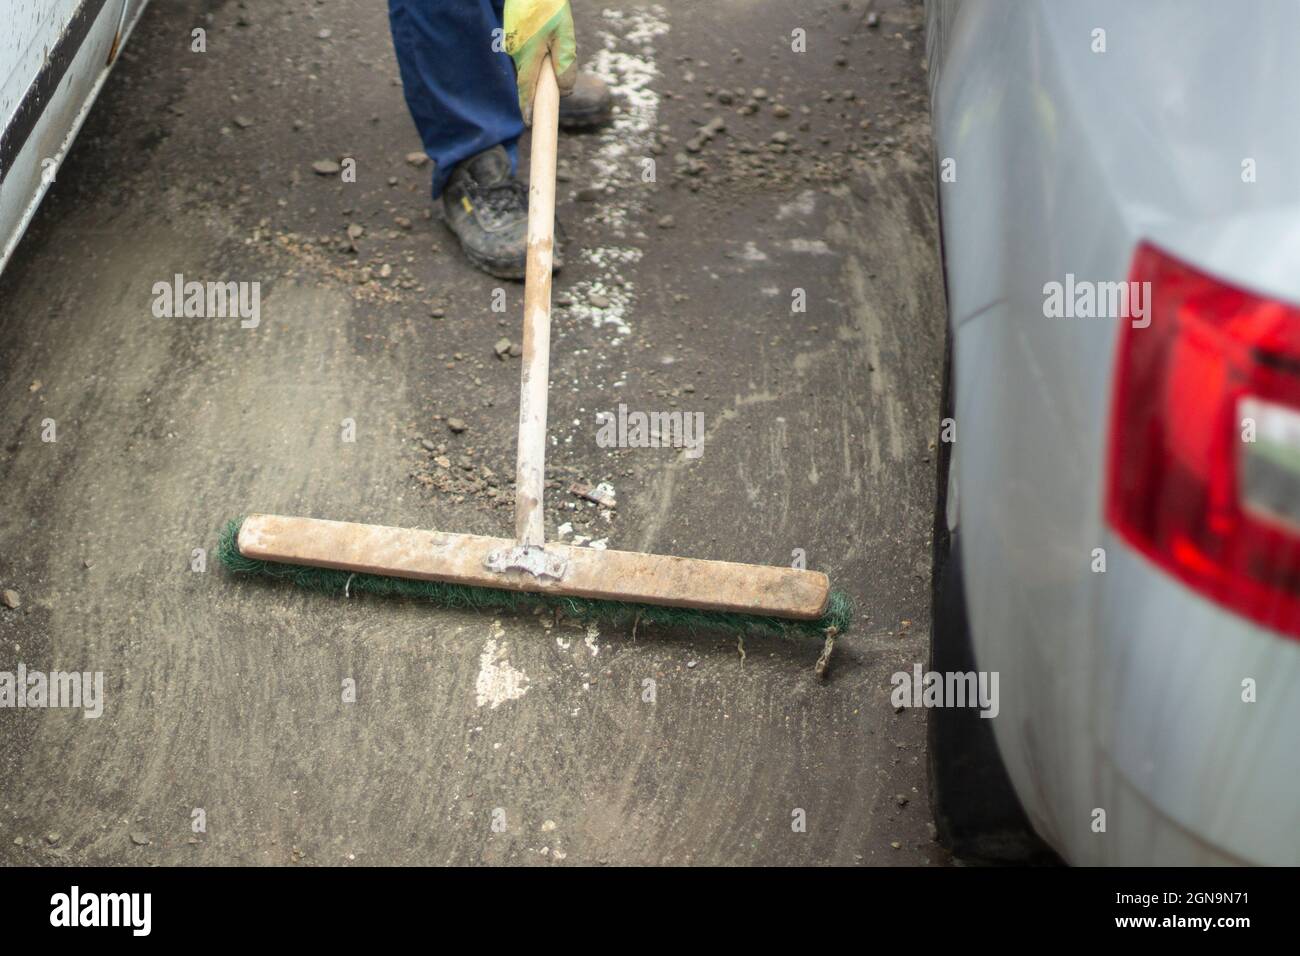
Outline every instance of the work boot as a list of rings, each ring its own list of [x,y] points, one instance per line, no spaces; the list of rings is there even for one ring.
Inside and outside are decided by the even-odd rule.
[[[511,174],[510,160],[504,148],[498,145],[457,164],[441,194],[446,222],[458,239],[465,254],[475,266],[499,278],[522,280],[525,275],[528,206],[526,187]],[[553,271],[558,271],[562,264],[557,235],[553,256]]]
[[[586,130],[600,125],[608,120],[612,112],[612,97],[608,87],[602,80],[591,74],[580,73],[577,77],[573,91],[569,95],[561,97],[559,109],[559,126],[567,130]]]

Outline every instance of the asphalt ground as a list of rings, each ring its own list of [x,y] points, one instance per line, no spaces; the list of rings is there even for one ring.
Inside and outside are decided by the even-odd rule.
[[[18,609],[0,608],[0,669],[102,671],[103,716],[65,709],[0,709],[0,862],[34,864],[924,864],[948,860],[933,838],[926,795],[924,713],[891,706],[889,676],[925,660],[943,304],[931,176],[919,2],[576,4],[580,61],[613,85],[620,109],[607,129],[561,138],[559,208],[568,263],[555,284],[547,533],[575,543],[785,566],[801,555],[856,600],[859,621],[836,645],[829,681],[813,678],[820,642],[575,627],[570,621],[446,611],[413,602],[315,595],[226,574],[214,555],[226,519],[260,511],[509,536],[522,287],[483,276],[466,262],[428,195],[429,168],[407,160],[420,145],[404,105],[382,3],[152,3],[0,284],[0,585],[21,595]],[[184,280],[259,283],[259,322],[155,316],[155,285]],[[681,411],[703,425],[698,457],[678,447],[601,447],[598,415]],[[604,509],[569,492],[574,482],[612,486],[617,507]],[[313,166],[353,159],[355,183]],[[206,30],[206,53],[191,52],[193,29]]]

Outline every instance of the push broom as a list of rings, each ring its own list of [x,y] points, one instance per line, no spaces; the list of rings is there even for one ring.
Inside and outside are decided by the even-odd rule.
[[[347,595],[362,592],[427,598],[445,606],[509,611],[548,608],[580,621],[602,620],[617,624],[644,624],[749,633],[808,634],[826,638],[817,673],[823,674],[835,637],[847,628],[852,612],[846,596],[831,592],[827,575],[815,571],[569,546],[545,542],[543,512],[555,186],[559,92],[549,57],[541,70],[534,101],[515,504],[515,539],[510,539],[256,513],[229,523],[223,532],[219,555],[231,571],[287,578],[311,589]]]

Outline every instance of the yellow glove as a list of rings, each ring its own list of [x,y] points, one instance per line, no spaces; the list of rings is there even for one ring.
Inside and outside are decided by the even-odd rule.
[[[506,0],[504,10],[505,49],[515,62],[521,112],[525,123],[531,126],[533,98],[544,57],[549,51],[562,95],[571,91],[577,76],[576,45],[572,15],[568,0]]]

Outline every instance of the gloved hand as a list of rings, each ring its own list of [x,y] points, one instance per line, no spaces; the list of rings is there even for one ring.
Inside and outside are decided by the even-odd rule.
[[[505,49],[515,62],[521,111],[526,124],[531,125],[534,93],[545,54],[550,53],[561,94],[572,91],[577,76],[576,45],[572,15],[568,0],[506,0],[504,8]]]

